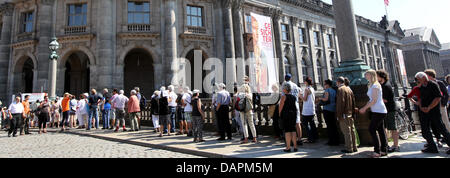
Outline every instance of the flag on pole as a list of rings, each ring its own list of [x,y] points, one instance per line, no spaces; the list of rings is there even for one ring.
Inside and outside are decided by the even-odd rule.
[[[385,5],[388,6],[389,6],[389,0],[384,0]]]

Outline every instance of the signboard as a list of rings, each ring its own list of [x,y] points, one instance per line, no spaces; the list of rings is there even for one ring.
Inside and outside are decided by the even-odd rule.
[[[249,66],[254,67],[255,79],[253,84],[257,93],[272,93],[271,89],[273,84],[277,84],[278,80],[276,69],[276,63],[274,57],[274,50],[272,28],[272,21],[270,17],[257,14],[251,12],[252,26],[253,43],[254,51],[253,49],[254,63]]]
[[[407,85],[408,83],[407,72],[405,67],[404,58],[402,50],[398,49],[397,50],[398,60],[400,69],[400,73],[402,82],[403,83],[403,87],[407,87],[409,85]]]
[[[22,101],[26,98],[24,97],[28,95],[30,96],[29,101],[31,103],[33,103],[37,101],[37,100],[42,101],[45,99],[43,98],[49,94],[45,93],[24,93],[22,94],[21,95]],[[13,103],[14,102],[14,98],[17,96],[13,95],[12,98],[11,103]]]

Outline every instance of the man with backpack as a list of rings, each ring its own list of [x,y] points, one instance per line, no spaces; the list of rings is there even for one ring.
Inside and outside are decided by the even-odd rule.
[[[136,95],[139,101],[139,105],[142,111],[143,109],[144,111],[147,102],[146,99],[146,97],[140,92],[140,88],[139,87],[135,87],[135,91],[137,92],[137,95]],[[138,121],[139,127],[140,130],[141,123],[140,125],[141,117],[140,113],[139,111],[136,115]]]
[[[240,89],[240,93],[238,94],[236,104],[237,102],[236,108],[240,113],[241,122],[243,127],[244,139],[240,144],[244,144],[248,143],[248,136],[249,138],[248,129],[249,126],[252,133],[253,141],[255,144],[257,141],[257,134],[255,125],[253,121],[253,99],[251,89],[249,85],[245,84],[243,85],[242,85]]]

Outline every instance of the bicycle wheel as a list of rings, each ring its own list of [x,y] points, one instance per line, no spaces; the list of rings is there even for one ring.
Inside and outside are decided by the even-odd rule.
[[[399,123],[400,121],[399,126],[400,124],[399,131],[399,138],[403,140],[407,140],[409,137],[410,131],[410,127],[407,121],[407,116],[403,117],[399,117]]]

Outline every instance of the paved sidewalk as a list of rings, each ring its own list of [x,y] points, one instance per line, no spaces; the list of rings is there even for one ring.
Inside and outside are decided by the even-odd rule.
[[[153,148],[146,147],[118,142],[98,139],[87,136],[74,135],[74,134],[50,132],[46,134],[39,135],[35,132],[31,135],[20,136],[16,137],[8,137],[6,132],[2,131],[0,135],[0,158],[199,158],[197,156]]]
[[[370,147],[365,147],[359,148],[359,153],[347,154],[341,154],[340,150],[343,150],[343,145],[335,147],[325,145],[325,140],[312,144],[305,144],[299,147],[299,152],[293,153],[283,153],[284,143],[266,136],[259,138],[260,143],[251,143],[243,145],[240,144],[240,136],[235,136],[233,140],[220,142],[215,140],[218,138],[211,133],[206,133],[204,138],[207,142],[199,143],[192,143],[192,137],[182,136],[168,136],[160,137],[150,127],[144,127],[138,132],[121,132],[115,133],[111,130],[93,130],[89,131],[83,130],[70,130],[65,132],[69,133],[113,141],[155,148],[161,149],[205,157],[241,158],[368,158],[374,148]],[[401,152],[393,153],[388,156],[388,158],[450,158],[445,152],[449,147],[440,148],[440,154],[424,154],[420,151],[425,143],[424,139],[419,135],[414,135],[409,139],[400,141]]]

